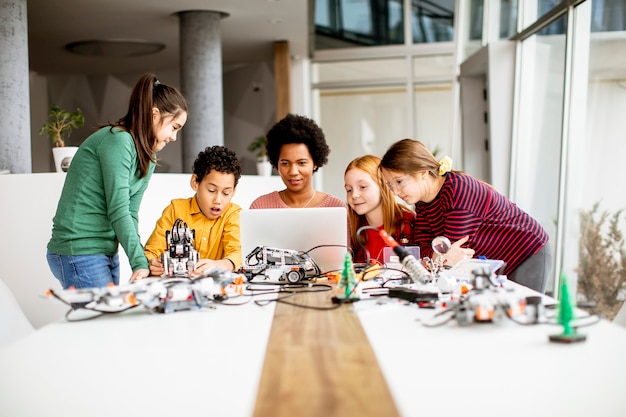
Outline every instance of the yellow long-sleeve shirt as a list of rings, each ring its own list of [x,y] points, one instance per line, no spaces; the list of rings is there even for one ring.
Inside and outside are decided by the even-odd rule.
[[[159,258],[166,248],[165,232],[171,229],[176,219],[180,218],[188,225],[190,229],[195,230],[195,238],[194,245],[199,254],[200,259],[211,259],[215,260],[228,259],[234,264],[235,270],[241,268],[242,260],[240,233],[240,217],[241,207],[231,202],[219,218],[210,220],[202,213],[195,197],[173,200],[164,210],[144,248],[147,259]]]

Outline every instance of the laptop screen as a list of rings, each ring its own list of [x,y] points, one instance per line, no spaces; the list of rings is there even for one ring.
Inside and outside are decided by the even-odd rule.
[[[258,246],[267,246],[283,249],[289,249],[307,252],[315,261],[323,272],[342,270],[345,254],[348,250],[347,210],[341,207],[327,207],[324,208],[266,209],[242,209],[240,216],[242,255],[244,259]]]

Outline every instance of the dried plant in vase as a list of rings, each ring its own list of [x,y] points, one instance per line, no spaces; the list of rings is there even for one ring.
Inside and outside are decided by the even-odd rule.
[[[595,203],[590,211],[580,210],[580,238],[578,272],[578,293],[585,301],[595,303],[596,312],[611,320],[616,315],[624,301],[626,294],[626,251],[623,233],[620,229],[620,224],[622,220],[623,208],[612,213],[607,210],[600,212],[599,203]]]

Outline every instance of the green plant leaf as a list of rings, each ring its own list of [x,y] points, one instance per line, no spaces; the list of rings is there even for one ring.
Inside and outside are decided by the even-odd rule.
[[[52,141],[55,146],[60,147],[64,146],[66,139],[70,136],[72,129],[84,126],[85,120],[84,115],[79,108],[72,112],[65,111],[54,103],[50,108],[47,121],[41,128],[39,132],[40,135],[46,134]]]

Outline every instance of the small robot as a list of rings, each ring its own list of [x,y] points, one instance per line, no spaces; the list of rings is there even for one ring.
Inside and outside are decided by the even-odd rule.
[[[295,250],[269,247],[265,246],[258,246],[246,257],[240,271],[245,276],[249,282],[258,277],[257,281],[263,280],[280,283],[282,282],[295,283],[318,276],[321,272],[320,268],[310,255],[304,252]]]
[[[245,276],[216,268],[212,268],[194,279],[168,278],[148,278],[117,286],[112,284],[103,287],[85,288],[75,288],[71,287],[65,290],[57,291],[51,289],[46,292],[47,297],[59,300],[75,309],[81,308],[102,313],[113,313],[122,312],[139,305],[143,306],[153,313],[170,313],[188,310],[199,310],[212,301],[222,302],[232,296],[243,295],[243,285],[246,281]]]
[[[165,270],[164,275],[168,277],[190,277],[199,259],[199,255],[194,245],[195,235],[195,230],[191,230],[188,226],[182,219],[178,218],[173,225],[171,231],[166,231],[165,235],[167,244],[165,252],[161,256],[162,263]]]

